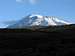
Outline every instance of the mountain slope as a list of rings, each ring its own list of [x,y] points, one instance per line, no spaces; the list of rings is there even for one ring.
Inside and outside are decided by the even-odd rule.
[[[35,26],[43,27],[42,26],[48,27],[46,26],[52,26],[65,25],[72,24],[70,23],[69,23],[59,19],[60,18],[47,16],[36,15],[32,14],[33,15],[29,15],[24,18],[21,20],[13,24],[8,26],[7,28],[27,28]]]

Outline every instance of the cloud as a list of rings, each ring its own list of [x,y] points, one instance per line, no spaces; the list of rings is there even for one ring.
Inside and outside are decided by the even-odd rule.
[[[28,1],[32,4],[35,4],[39,1],[35,0],[30,0]]]
[[[38,4],[36,3],[40,0],[16,0],[16,2],[23,3],[27,3],[34,4]]]
[[[23,0],[16,0],[16,2],[23,2]]]

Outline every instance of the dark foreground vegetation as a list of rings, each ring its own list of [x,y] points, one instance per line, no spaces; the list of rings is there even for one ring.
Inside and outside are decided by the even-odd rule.
[[[71,25],[67,26],[67,28],[62,27],[64,26],[53,28],[49,27],[45,29],[34,30],[22,29],[1,29],[0,32],[0,56],[75,56],[75,27],[74,25]],[[55,30],[52,30],[53,29]],[[53,31],[50,31],[51,30]]]

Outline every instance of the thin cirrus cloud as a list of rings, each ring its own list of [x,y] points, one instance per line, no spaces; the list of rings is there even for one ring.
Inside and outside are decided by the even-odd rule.
[[[27,2],[31,4],[37,4],[39,0],[16,0],[16,2],[23,3],[27,3]]]
[[[20,2],[20,3],[24,1],[25,0],[16,0],[16,2]]]

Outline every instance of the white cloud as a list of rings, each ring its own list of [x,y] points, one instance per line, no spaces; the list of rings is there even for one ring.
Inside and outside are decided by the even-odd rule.
[[[16,2],[23,3],[27,3],[27,2],[31,4],[38,4],[36,3],[40,0],[16,0]]]
[[[23,0],[16,0],[16,2],[23,2]]]
[[[32,4],[35,4],[39,1],[35,0],[30,0],[28,1]]]

